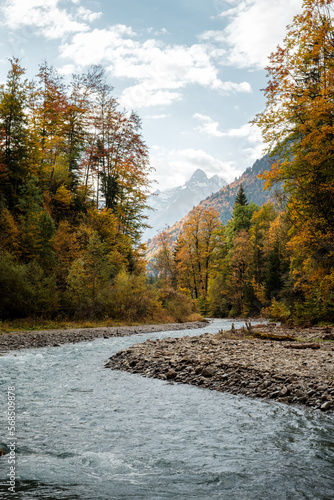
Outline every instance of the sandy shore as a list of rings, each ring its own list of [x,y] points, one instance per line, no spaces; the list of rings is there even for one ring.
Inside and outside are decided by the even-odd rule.
[[[43,347],[56,347],[62,344],[71,343],[75,343],[92,340],[96,338],[104,338],[126,336],[143,333],[202,328],[208,323],[204,322],[192,322],[190,323],[180,323],[160,324],[136,326],[108,327],[74,329],[58,330],[50,330],[23,332],[16,332],[0,334],[0,353],[4,353],[12,350]]]
[[[170,381],[195,385],[209,389],[260,398],[267,398],[283,403],[304,405],[327,412],[334,411],[334,329],[315,328],[288,330],[282,327],[260,325],[252,328],[251,331],[239,330],[214,334],[204,334],[197,337],[170,338],[159,340],[149,340],[142,344],[138,344],[111,357],[106,367],[121,370]]]

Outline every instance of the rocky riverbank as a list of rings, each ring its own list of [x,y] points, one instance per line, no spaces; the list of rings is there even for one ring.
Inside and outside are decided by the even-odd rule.
[[[77,329],[55,330],[4,333],[0,334],[0,353],[4,353],[13,350],[29,348],[50,347],[56,347],[62,344],[71,343],[76,343],[86,341],[90,341],[97,338],[105,338],[127,336],[136,334],[167,331],[200,328],[204,328],[207,322],[199,321],[198,322],[184,323],[157,324],[151,325],[112,327],[86,328]]]
[[[137,344],[111,357],[106,367],[166,380],[170,382],[186,383],[210,389],[259,398],[267,398],[283,403],[304,405],[324,411],[334,411],[334,329],[315,328],[287,330],[282,327],[262,325],[251,328],[213,334],[204,334],[197,337],[169,338],[161,340],[148,340],[142,344]]]

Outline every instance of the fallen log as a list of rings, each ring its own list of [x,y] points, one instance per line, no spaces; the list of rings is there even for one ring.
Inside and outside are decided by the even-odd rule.
[[[320,349],[320,343],[308,342],[306,343],[296,343],[284,345],[285,348],[300,349]]]

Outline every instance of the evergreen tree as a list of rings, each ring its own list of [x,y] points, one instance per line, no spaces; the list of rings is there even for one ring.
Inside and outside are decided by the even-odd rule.
[[[25,71],[20,65],[18,58],[10,59],[11,67],[5,84],[0,86],[0,195],[2,204],[8,206],[11,210],[15,210],[15,206],[17,201],[19,188],[24,182],[28,173],[31,147],[30,136],[28,126],[28,120],[25,112],[27,104],[27,82],[22,80],[21,78]]]
[[[240,184],[240,186],[236,196],[234,207],[237,205],[244,206],[248,205],[248,201],[242,184]]]

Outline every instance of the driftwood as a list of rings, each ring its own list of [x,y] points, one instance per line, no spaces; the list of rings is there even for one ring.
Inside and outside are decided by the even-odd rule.
[[[300,349],[320,349],[320,343],[308,342],[306,343],[296,343],[284,345],[285,348]]]

